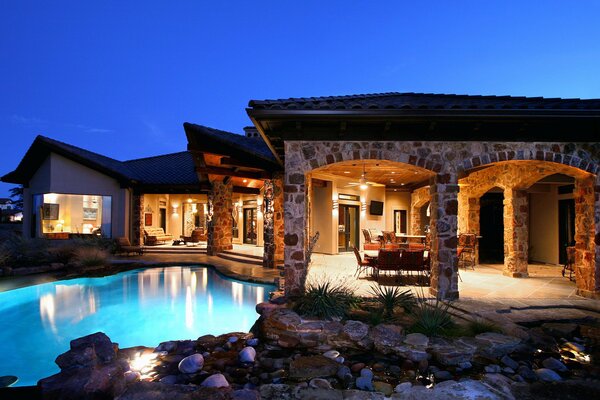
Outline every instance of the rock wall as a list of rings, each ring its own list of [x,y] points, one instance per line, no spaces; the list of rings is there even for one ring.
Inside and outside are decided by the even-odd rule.
[[[144,244],[144,221],[143,217],[144,203],[144,194],[140,195],[134,195],[132,200],[133,204],[132,209],[132,241],[131,239],[133,245],[140,245]]]

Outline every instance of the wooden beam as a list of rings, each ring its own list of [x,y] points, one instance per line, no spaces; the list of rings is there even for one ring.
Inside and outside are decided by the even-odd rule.
[[[219,167],[208,166],[206,167],[197,167],[196,170],[197,172],[206,174],[244,178],[261,180],[270,178],[270,174],[260,171],[255,172],[253,171],[242,171],[242,170]]]
[[[243,187],[239,186],[233,186],[233,192],[235,193],[248,194],[260,194],[260,188]]]

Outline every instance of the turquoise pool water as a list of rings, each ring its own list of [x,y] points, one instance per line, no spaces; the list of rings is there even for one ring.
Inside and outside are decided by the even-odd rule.
[[[102,278],[84,278],[54,282],[22,288],[0,293],[0,347],[3,353],[0,359],[0,375],[17,375],[20,381],[15,386],[35,385],[39,379],[60,371],[53,360],[68,349],[70,340],[99,331],[104,332],[122,348],[140,345],[153,347],[166,340],[193,339],[205,334],[220,334],[235,331],[248,331],[256,319],[255,304],[266,300],[273,286],[246,283],[225,278],[216,273],[212,268],[200,267],[178,267],[174,266],[130,271]]]

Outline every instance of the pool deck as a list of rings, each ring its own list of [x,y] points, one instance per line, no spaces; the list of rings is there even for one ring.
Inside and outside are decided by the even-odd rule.
[[[110,263],[114,266],[121,267],[124,269],[154,267],[161,267],[175,265],[208,265],[213,267],[221,274],[231,278],[254,283],[274,284],[280,276],[281,271],[274,269],[268,269],[261,266],[253,265],[240,262],[223,259],[215,256],[209,256],[205,254],[146,254],[142,256],[117,256],[110,259]],[[51,282],[65,278],[64,272],[57,272],[53,273],[46,273],[22,276],[4,277],[0,277],[0,292],[43,283]]]

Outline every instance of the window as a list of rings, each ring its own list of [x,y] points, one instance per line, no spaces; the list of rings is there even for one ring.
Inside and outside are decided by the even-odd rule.
[[[32,215],[35,222],[35,236],[44,236],[50,238],[64,238],[85,235],[91,235],[111,237],[112,225],[111,211],[112,201],[112,196],[88,195],[79,195],[49,193],[34,196]]]

